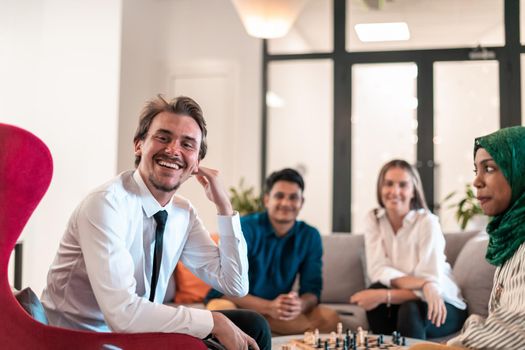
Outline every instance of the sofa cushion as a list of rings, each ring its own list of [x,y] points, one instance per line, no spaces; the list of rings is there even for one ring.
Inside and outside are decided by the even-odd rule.
[[[470,239],[465,245],[459,254],[453,269],[453,274],[458,285],[461,289],[462,294],[467,302],[469,314],[477,314],[483,316],[487,316],[488,312],[488,303],[493,283],[493,277],[495,270],[495,266],[490,265],[485,258],[488,242],[488,235],[481,233]]]
[[[447,255],[447,260],[451,266],[455,266],[454,265],[459,254],[466,242],[472,238],[480,233],[480,231],[467,231],[465,232],[460,232],[448,233],[444,235],[446,242],[445,251],[446,257]]]
[[[16,299],[25,311],[36,320],[42,323],[47,325],[48,323],[44,308],[39,299],[33,291],[28,287],[14,294]]]
[[[362,261],[362,253],[364,250],[364,240],[362,235],[350,234],[341,234],[337,233],[322,237],[323,241],[323,288],[321,296],[322,303],[348,303],[351,295],[365,288],[364,271]]]
[[[176,290],[174,302],[180,304],[198,303],[203,302],[211,287],[192,273],[180,260],[177,264],[175,271],[175,280]]]
[[[337,311],[340,317],[344,330],[349,329],[356,332],[358,327],[362,327],[363,329],[368,330],[369,328],[366,311],[361,307],[356,305],[345,303],[336,303],[332,304],[328,303],[323,303],[322,306],[325,306]]]

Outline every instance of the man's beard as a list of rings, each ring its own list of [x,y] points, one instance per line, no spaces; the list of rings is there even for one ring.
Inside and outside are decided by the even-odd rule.
[[[169,193],[170,192],[176,191],[180,187],[181,183],[180,181],[174,185],[172,186],[167,186],[157,182],[153,175],[150,175],[149,178],[149,182],[158,190]]]

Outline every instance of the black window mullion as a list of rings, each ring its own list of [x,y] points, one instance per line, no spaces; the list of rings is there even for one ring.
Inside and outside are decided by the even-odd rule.
[[[417,61],[418,67],[417,90],[418,105],[417,112],[418,127],[417,132],[418,141],[417,144],[417,167],[420,174],[426,199],[430,210],[433,211],[434,207],[434,170],[435,166],[434,157],[434,145],[433,141],[434,135],[434,110],[433,87],[433,61],[428,59],[421,59]]]
[[[350,68],[346,61],[346,24],[345,20],[346,14],[346,0],[334,0],[333,4],[334,24],[334,72],[333,80],[334,88],[333,104],[334,102],[333,149],[332,212],[332,230],[336,232],[350,232],[351,228],[351,217],[350,213],[351,201],[351,132],[350,114],[351,112],[350,73]]]
[[[520,0],[505,0],[504,17],[505,15],[505,49],[498,55],[499,63],[500,123],[500,127],[507,127],[521,124],[522,119],[521,114],[521,82],[520,53],[521,49],[520,36],[519,12],[520,4]]]

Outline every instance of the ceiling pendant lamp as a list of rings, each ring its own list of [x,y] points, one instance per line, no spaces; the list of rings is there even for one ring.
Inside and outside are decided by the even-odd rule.
[[[233,3],[239,15],[248,34],[255,37],[268,39],[273,38],[277,38],[285,36],[293,24],[298,15],[308,0],[232,0]]]

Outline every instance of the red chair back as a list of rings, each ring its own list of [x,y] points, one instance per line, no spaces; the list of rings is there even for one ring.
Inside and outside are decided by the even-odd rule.
[[[100,333],[65,329],[42,324],[32,318],[18,303],[14,297],[8,282],[8,262],[17,240],[31,215],[48,188],[52,178],[53,164],[50,151],[42,141],[27,131],[17,127],[0,123],[0,304],[2,308],[0,315],[0,348],[21,350],[48,349],[131,349],[152,349],[159,350],[164,349],[177,350],[198,349],[206,350],[206,345],[199,339],[185,334],[157,333],[136,333],[132,334],[116,333]]]

